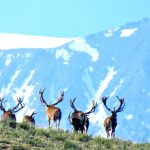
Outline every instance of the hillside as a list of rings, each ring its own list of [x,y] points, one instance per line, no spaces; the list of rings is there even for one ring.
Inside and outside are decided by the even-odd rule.
[[[54,150],[52,149],[59,150],[109,150],[107,149],[116,150],[141,150],[146,150],[150,149],[150,144],[147,143],[143,144],[133,144],[132,142],[128,141],[123,141],[118,139],[108,140],[101,137],[97,137],[93,138],[92,136],[83,134],[72,133],[66,132],[62,130],[44,129],[37,129],[33,127],[30,127],[26,124],[18,124],[16,128],[17,129],[9,128],[7,123],[0,123],[0,149],[5,150],[5,149],[14,150],[42,150]]]

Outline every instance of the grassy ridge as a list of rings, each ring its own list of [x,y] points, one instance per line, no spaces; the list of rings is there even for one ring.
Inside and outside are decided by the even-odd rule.
[[[126,141],[122,141],[118,139],[108,140],[101,137],[92,138],[91,136],[83,134],[71,133],[62,130],[44,129],[39,129],[32,127],[26,124],[18,124],[17,123],[16,128],[10,128],[7,123],[0,123],[0,150],[10,149],[11,150],[111,150],[109,149],[116,150],[149,150],[150,148],[150,144],[147,143],[143,144],[134,144],[131,142]]]

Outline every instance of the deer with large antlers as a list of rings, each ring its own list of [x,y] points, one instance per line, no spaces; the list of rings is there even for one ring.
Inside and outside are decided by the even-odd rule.
[[[16,118],[15,113],[19,111],[23,108],[24,108],[24,104],[22,104],[23,100],[21,98],[17,98],[17,102],[18,102],[16,106],[11,109],[6,110],[4,106],[3,105],[4,102],[7,102],[3,100],[5,99],[4,98],[0,98],[0,108],[3,112],[2,117],[1,115],[1,120],[4,121],[5,121],[9,119],[15,121],[16,121]]]
[[[50,121],[52,120],[55,126],[55,128],[59,127],[62,114],[61,110],[59,110],[61,109],[55,106],[56,105],[61,102],[64,98],[64,94],[63,90],[58,98],[56,103],[51,104],[47,104],[47,103],[44,98],[43,96],[44,90],[45,89],[41,90],[40,88],[39,93],[41,103],[45,105],[46,107],[46,115],[48,119],[49,129],[50,127]]]
[[[105,95],[102,99],[102,101],[104,105],[107,109],[108,110],[111,112],[111,116],[107,117],[104,121],[104,127],[107,134],[107,138],[111,137],[111,138],[115,137],[115,130],[117,126],[117,113],[123,111],[125,105],[124,98],[120,98],[117,96],[116,96],[119,101],[120,104],[118,108],[116,109],[114,106],[114,110],[112,110],[108,107],[107,106],[106,102],[108,98],[109,97],[105,97]],[[111,132],[111,136],[110,134]]]
[[[97,104],[94,100],[93,103],[92,108],[87,112],[85,112],[77,110],[75,106],[74,107],[74,103],[76,99],[76,96],[72,101],[70,98],[70,105],[74,111],[71,115],[71,112],[68,117],[69,121],[73,126],[74,127],[74,131],[83,133],[83,132],[87,133],[89,125],[89,119],[88,117],[90,113],[94,112],[96,107],[97,107]]]
[[[31,125],[35,126],[35,122],[34,115],[38,113],[33,112],[31,115],[25,115],[23,118],[23,122],[25,123],[29,123],[27,124]]]

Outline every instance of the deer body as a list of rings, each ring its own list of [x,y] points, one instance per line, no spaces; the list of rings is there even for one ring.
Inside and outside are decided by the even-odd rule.
[[[85,130],[86,133],[87,131],[88,126],[86,126],[86,117],[85,113],[81,111],[79,111],[72,113],[72,117],[71,115],[72,121],[72,125],[74,126],[74,130],[78,132],[79,130],[82,134]]]
[[[25,123],[29,123],[30,125],[34,125],[35,127],[35,122],[34,115],[37,113],[34,112],[30,115],[25,115],[23,118],[23,122]]]
[[[58,99],[56,103],[49,105],[48,105],[44,99],[43,95],[44,91],[45,90],[41,91],[40,89],[39,93],[41,104],[42,102],[45,106],[46,104],[46,115],[48,119],[48,123],[50,128],[50,121],[52,120],[54,124],[55,128],[59,127],[62,114],[60,108],[56,107],[55,105],[56,105],[63,100],[64,96],[64,92],[61,92],[61,94]],[[57,122],[58,120],[58,124]]]
[[[120,107],[119,105],[118,109],[111,110],[111,109],[107,107],[106,102],[108,98],[109,97],[103,97],[102,100],[103,103],[107,109],[111,112],[111,116],[107,117],[104,121],[104,127],[107,134],[107,138],[112,137],[110,138],[114,138],[115,136],[115,130],[117,126],[117,113],[123,111],[125,105],[124,100],[123,98],[119,99],[118,95],[117,97],[120,103]]]
[[[48,120],[49,126],[50,128],[50,121],[52,120],[54,123],[55,127],[59,126],[57,127],[59,127],[62,114],[60,109],[52,105],[51,106],[47,106],[46,109],[46,113]],[[58,119],[58,124],[57,122]]]
[[[16,117],[15,114],[14,114],[9,110],[7,111],[6,111],[2,114],[1,119],[2,121],[9,120],[7,119],[11,120],[16,121]]]
[[[74,102],[76,98],[74,98],[72,102],[72,100],[70,100],[70,104],[74,111],[71,115],[71,117],[69,113],[69,122],[73,125],[74,129],[74,131],[83,133],[83,132],[87,133],[89,125],[89,120],[88,115],[93,112],[94,112],[97,105],[98,104],[93,101],[93,105],[91,110],[88,112],[79,111],[75,108],[74,103]]]
[[[23,122],[26,123],[27,123],[35,125],[35,119],[34,118],[30,118],[32,117],[27,115],[25,117],[24,115]]]
[[[113,117],[113,113],[111,116],[106,118],[104,121],[104,127],[107,134],[107,138],[109,138],[110,134],[111,131],[111,137],[115,137],[115,129],[117,126],[117,119],[114,115]]]

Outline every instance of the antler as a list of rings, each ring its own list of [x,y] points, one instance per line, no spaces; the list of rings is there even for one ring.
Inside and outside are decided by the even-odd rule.
[[[51,105],[56,105],[61,102],[64,98],[64,91],[61,91],[59,98],[58,96],[58,101],[55,103]]]
[[[75,96],[73,100],[70,99],[70,105],[73,109],[74,111],[78,111],[77,110],[74,105],[74,100],[75,102],[76,98]]]
[[[87,115],[95,111],[95,110],[97,106],[97,101],[96,103],[93,99],[92,106],[92,107],[90,111],[86,112]]]
[[[49,106],[46,102],[43,97],[43,95],[45,88],[42,90],[40,88],[39,93],[41,103],[46,105],[48,107]]]
[[[70,114],[71,116],[71,112],[70,111],[68,118],[68,119],[71,125],[72,123],[72,122],[70,118],[71,118]]]
[[[18,104],[14,108],[10,109],[11,112],[15,113],[17,112],[23,108],[24,108],[24,104],[21,103],[24,101],[21,98],[17,98]],[[19,104],[21,107],[19,108]],[[18,108],[19,108],[19,109]],[[17,109],[18,109],[18,110]]]
[[[31,115],[32,118],[35,114],[37,114],[34,110],[32,114]]]
[[[2,103],[5,102],[7,102],[3,100],[5,99],[0,97],[0,108],[4,113],[6,111]]]
[[[121,98],[121,99],[117,96],[116,96],[118,99],[120,103],[120,105],[116,111],[115,109],[115,112],[119,112],[123,111],[125,105],[124,98]]]
[[[106,96],[102,97],[102,101],[104,105],[108,110],[112,112],[112,110],[111,109],[107,107],[106,102],[108,98],[109,97],[104,97]]]

